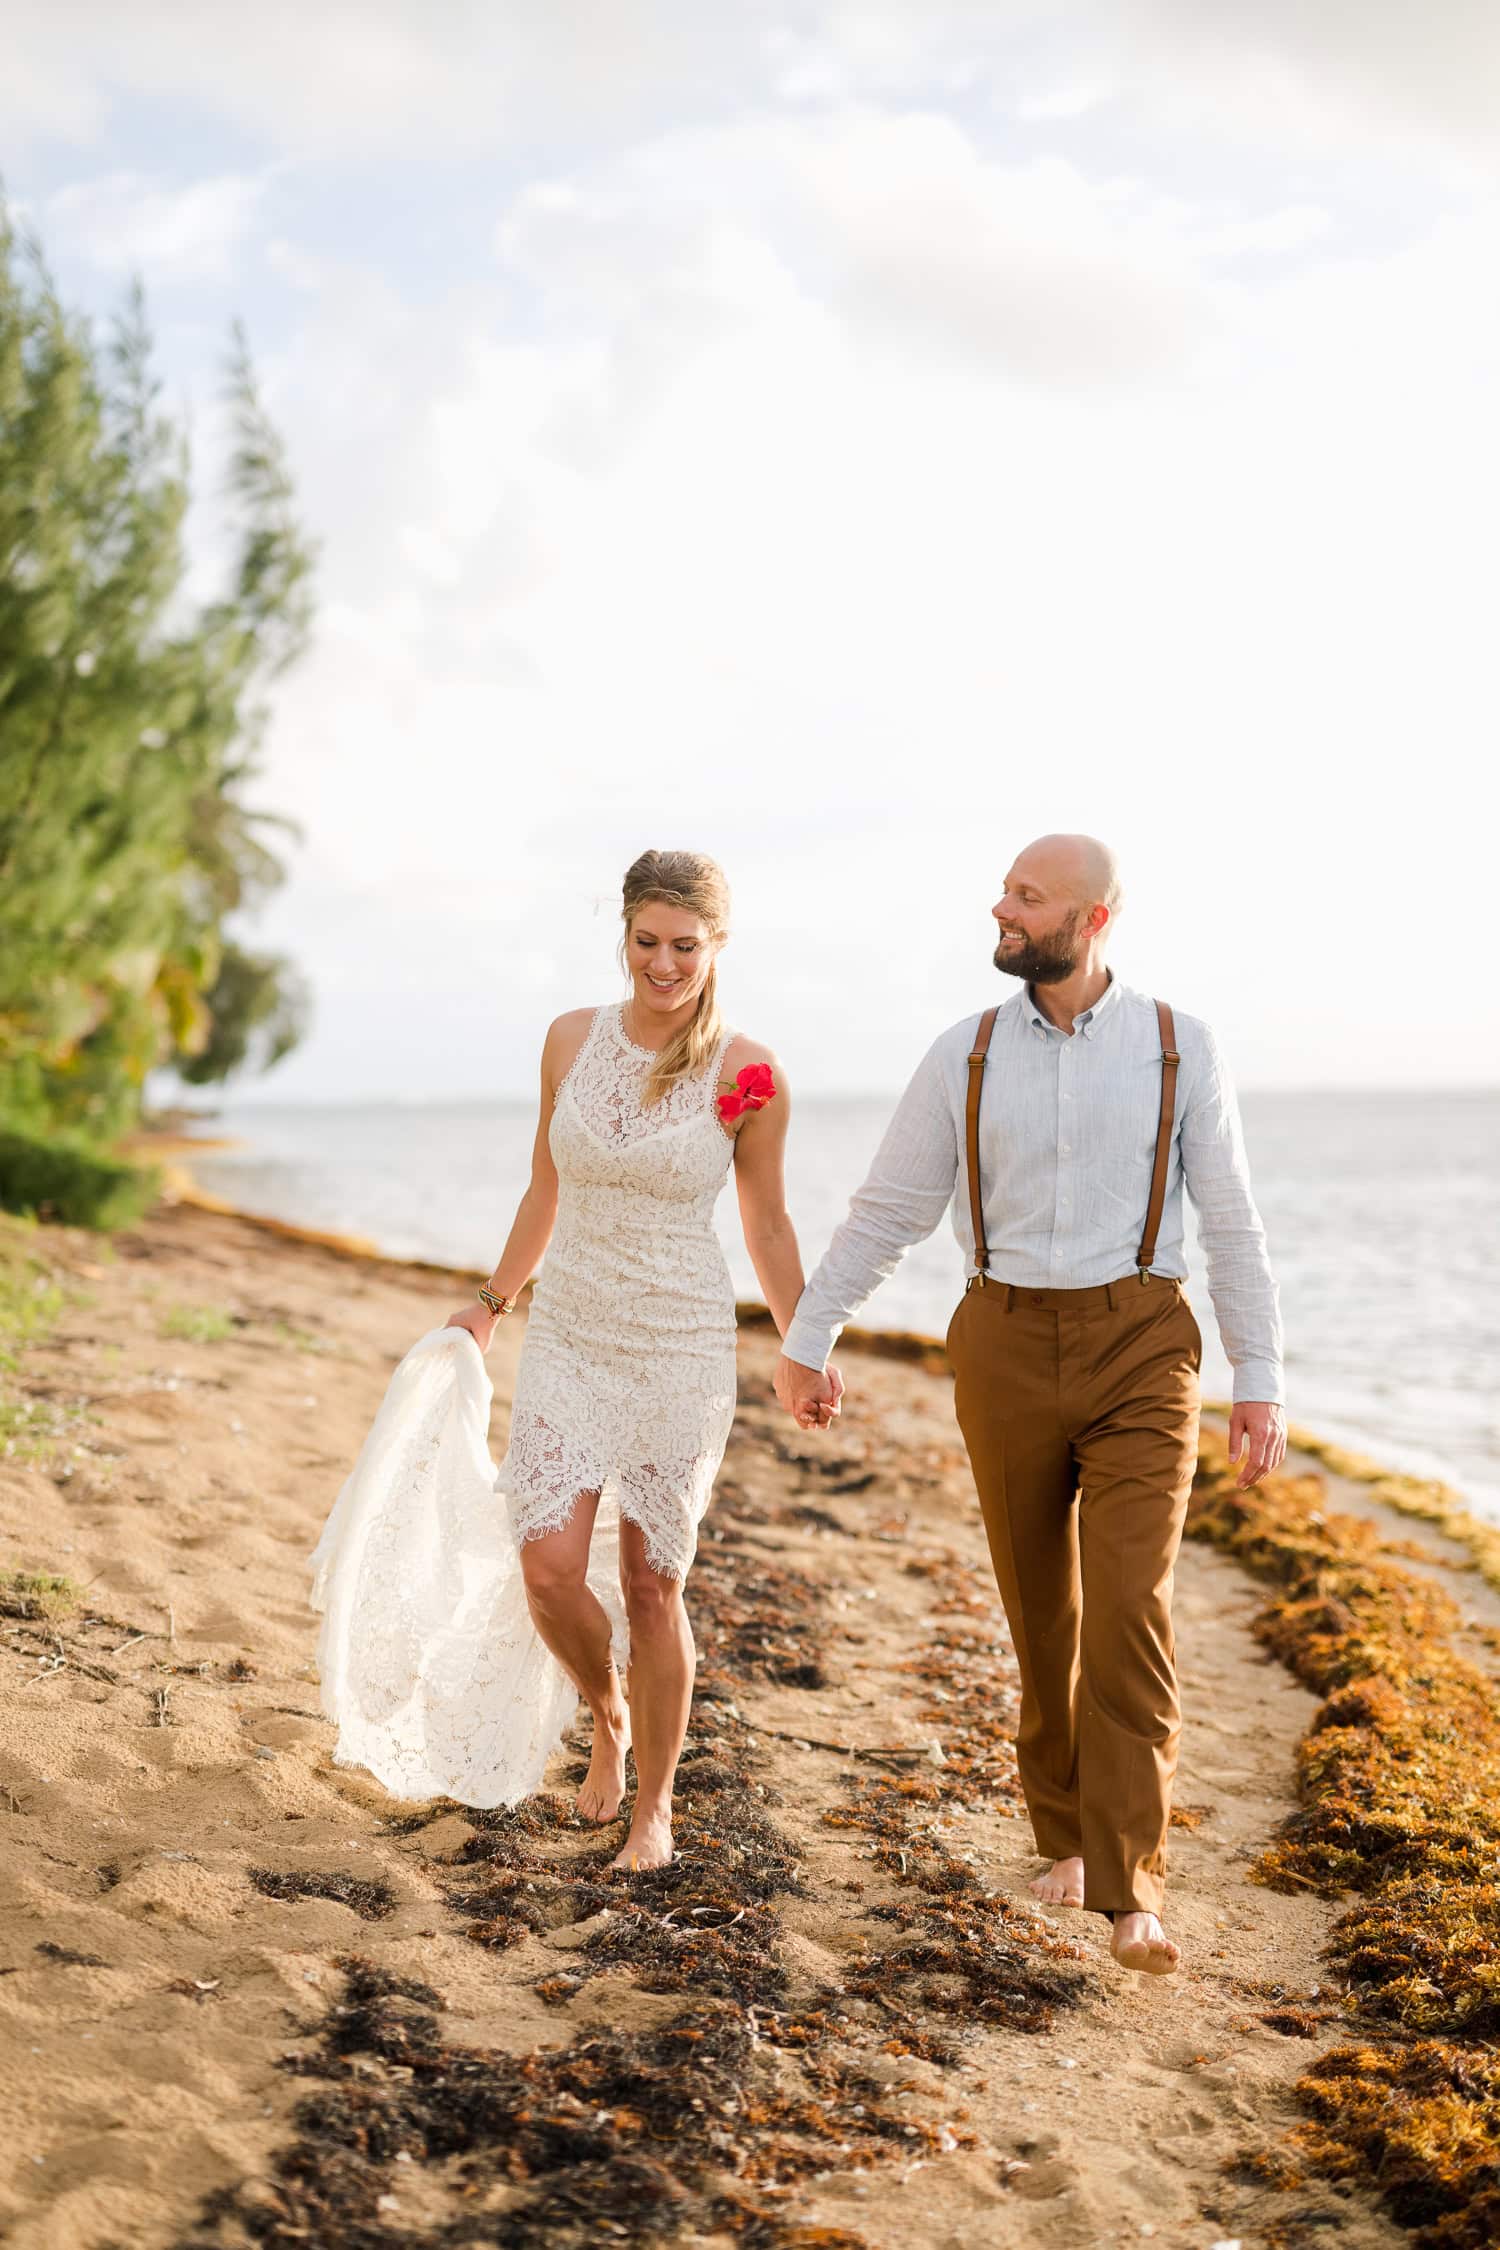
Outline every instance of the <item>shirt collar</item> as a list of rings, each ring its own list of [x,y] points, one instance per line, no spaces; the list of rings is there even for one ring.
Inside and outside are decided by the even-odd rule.
[[[1121,988],[1118,979],[1111,969],[1108,985],[1098,1001],[1073,1019],[1073,1030],[1091,1037],[1102,1019],[1117,1005]],[[1025,1021],[1046,1031],[1056,1030],[1035,1000],[1031,986],[1023,986],[1022,999]]]

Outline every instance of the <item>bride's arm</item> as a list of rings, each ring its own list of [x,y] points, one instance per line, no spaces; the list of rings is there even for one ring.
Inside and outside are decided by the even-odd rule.
[[[516,1297],[538,1268],[551,1237],[556,1218],[558,1182],[548,1139],[557,1089],[586,1037],[592,1011],[583,1009],[557,1019],[550,1028],[543,1049],[539,1119],[533,1148],[531,1176],[502,1251],[487,1285],[498,1297]],[[477,1301],[451,1316],[446,1325],[466,1327],[484,1350],[492,1340],[498,1317]]]
[[[734,1159],[736,1186],[746,1248],[779,1334],[784,1336],[802,1292],[805,1278],[795,1229],[785,1201],[784,1159],[790,1108],[785,1073],[769,1050],[738,1039],[725,1063],[726,1082],[747,1064],[765,1063],[771,1071],[776,1093],[763,1106],[744,1115],[736,1131]]]

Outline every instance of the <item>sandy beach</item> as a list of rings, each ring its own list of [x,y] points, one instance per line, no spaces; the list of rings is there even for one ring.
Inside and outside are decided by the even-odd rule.
[[[558,1758],[546,1795],[513,1814],[401,1802],[331,1759],[334,1729],[319,1710],[305,1561],[399,1356],[466,1296],[459,1277],[361,1255],[172,1200],[115,1239],[1,1221],[14,1344],[0,1454],[0,1666],[0,2002],[7,2143],[0,2165],[0,2234],[14,2250],[201,2250],[239,2244],[591,2244],[974,2246],[1393,2244],[1410,2239],[1365,2176],[1278,2158],[1306,2110],[1297,2081],[1349,2035],[1342,1975],[1324,1956],[1342,1907],[1337,1887],[1256,1881],[1258,1861],[1306,1799],[1305,1741],[1322,1694],[1267,1649],[1258,1582],[1215,1544],[1184,1546],[1176,1605],[1186,1721],[1169,1911],[1186,1969],[1160,1982],[1117,1971],[1094,1918],[1032,1908],[1033,1858],[1009,1749],[1015,1676],[941,1362],[847,1350],[848,1411],[826,1445],[801,1437],[773,1409],[771,1331],[743,1329],[740,1413],[687,1597],[703,1661],[682,1781],[678,1865],[648,1879],[604,1875],[621,1830],[588,1830],[570,1815],[576,1753]],[[1334,1477],[1319,1488],[1412,1576],[1456,1602],[1452,1646],[1492,1677],[1500,1607],[1459,1544]],[[491,1349],[498,1455],[521,1319]]]

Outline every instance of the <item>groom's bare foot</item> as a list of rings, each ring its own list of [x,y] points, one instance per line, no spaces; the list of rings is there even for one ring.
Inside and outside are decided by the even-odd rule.
[[[1028,1888],[1041,1902],[1072,1907],[1082,1907],[1084,1898],[1084,1864],[1081,1857],[1075,1856],[1055,1861],[1045,1873],[1032,1881]]]
[[[1114,1916],[1111,1939],[1111,1954],[1123,1967],[1146,1974],[1169,1974],[1179,1966],[1180,1950],[1166,1935],[1159,1919],[1154,1913],[1118,1911]]]
[[[618,1815],[625,1791],[625,1760],[630,1741],[628,1718],[622,1707],[618,1718],[606,1719],[596,1716],[589,1768],[576,1800],[576,1810],[582,1818],[601,1824],[611,1821]]]
[[[662,1867],[670,1864],[674,1856],[673,1838],[670,1813],[643,1814],[638,1806],[626,1841],[620,1852],[610,1864],[613,1869],[629,1872]]]

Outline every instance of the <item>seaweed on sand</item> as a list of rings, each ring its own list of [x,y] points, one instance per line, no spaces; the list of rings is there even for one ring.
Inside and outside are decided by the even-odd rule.
[[[253,2196],[232,2189],[208,2200],[202,2222],[209,2230],[231,2217],[272,2250],[297,2242],[397,2250],[413,2241],[398,2192],[415,2167],[442,2165],[456,2216],[423,2229],[421,2240],[439,2250],[482,2244],[513,2250],[536,2244],[648,2246],[690,2231],[721,2230],[763,2250],[860,2250],[856,2236],[801,2227],[730,2182],[739,2151],[784,2136],[775,2175],[780,2186],[839,2157],[874,2160],[895,2139],[903,2155],[939,2142],[939,2131],[892,2117],[843,2118],[779,2091],[771,2052],[736,2010],[706,2010],[638,2035],[604,2035],[516,2056],[442,2042],[434,2012],[441,1997],[425,1983],[384,1975],[363,1959],[344,1957],[345,1998],[325,2022],[318,2048],[288,2061],[294,2075],[319,2082],[293,2112],[298,2136]],[[215,2236],[195,2231],[177,2249],[198,2250]]]
[[[248,1879],[264,1896],[281,1901],[294,1901],[309,1898],[325,1899],[348,1906],[364,1920],[382,1920],[394,1912],[397,1903],[394,1891],[383,1880],[358,1877],[338,1871],[306,1871],[290,1872],[253,1868],[248,1871]]]
[[[773,1832],[775,1858],[787,1872],[779,1876],[760,1865],[736,1819],[737,1793],[712,1800],[713,1822],[695,1816],[690,1802],[681,1830],[686,1847],[670,1867],[632,1878],[629,1897],[588,1938],[581,1954],[590,1971],[628,1966],[642,1991],[717,1995],[747,2009],[774,2011],[786,2006],[791,1982],[781,1946],[781,1924],[768,1903],[773,1896],[802,1888],[787,1863],[784,1841]],[[770,1826],[745,1807],[749,1835]]]
[[[920,1718],[943,1731],[937,1758],[919,1774],[862,1781],[847,1803],[823,1815],[830,1826],[860,1829],[873,1839],[871,1859],[915,1898],[873,1906],[870,1918],[892,1924],[903,1934],[900,1944],[870,1955],[849,1982],[850,1992],[877,2003],[906,2038],[922,2036],[912,2009],[958,2024],[983,2024],[1027,2032],[1051,2029],[1059,2011],[1077,2005],[1096,1985],[1081,1966],[1083,1948],[1059,1936],[1049,1921],[985,1889],[973,1868],[947,1845],[939,1826],[946,1811],[1008,1809],[1021,1798],[1013,1746],[1014,1708],[1002,1682],[1005,1650],[997,1599],[966,1566],[949,1554],[921,1560],[921,1574],[933,1582],[935,1615],[964,1621],[938,1624],[931,1642],[902,1667],[932,1691]]]
[[[715,1661],[746,1681],[765,1680],[796,1688],[815,1689],[825,1686],[827,1675],[817,1647],[827,1631],[824,1592],[804,1576],[758,1556],[753,1576],[737,1577],[712,1567],[718,1547],[732,1543],[732,1525],[707,1528],[700,1546],[694,1606],[700,1635],[713,1651]],[[737,1521],[744,1520],[744,1506],[734,1512]]]
[[[850,1990],[815,1984],[798,1965],[775,1904],[804,1889],[795,1844],[773,1819],[776,1798],[756,1776],[751,1731],[733,1701],[753,1681],[818,1671],[808,1649],[828,1642],[824,1588],[780,1565],[746,1568],[737,1530],[764,1521],[741,1494],[723,1509],[723,1539],[705,1538],[695,1581],[694,1618],[713,1655],[680,1773],[674,1863],[621,1878],[606,1866],[619,1840],[578,1822],[562,1796],[539,1797],[510,1810],[465,1812],[471,1835],[438,1873],[454,1915],[515,1987],[553,2004],[563,2045],[512,2053],[445,2042],[436,1988],[345,1957],[345,1997],[282,2067],[313,2084],[294,2112],[295,2139],[274,2154],[261,2175],[211,2197],[175,2250],[221,2250],[229,2239],[328,2250],[408,2250],[417,2238],[430,2250],[662,2244],[714,2234],[753,2250],[864,2250],[858,2235],[798,2223],[792,2198],[820,2174],[919,2162],[972,2143],[963,2111],[904,2101],[888,2081],[891,2054],[954,2059],[901,1999],[871,2007]],[[591,1981],[607,1973],[668,2005],[649,2027],[594,2034],[570,2010]],[[453,1811],[446,1801],[389,1823],[388,1833],[410,1835]],[[402,2194],[427,2178],[419,2237]],[[926,1869],[936,1898],[951,1893],[934,1860]],[[1033,1973],[1049,1977],[1053,1966],[1038,1945]],[[1026,1974],[1018,1936],[1010,1979]]]
[[[1466,2049],[1438,2040],[1403,2045],[1338,2049],[1319,2059],[1302,2079],[1298,2091],[1314,2122],[1298,2129],[1295,2138],[1304,2157],[1332,2177],[1373,2178],[1395,2221],[1413,2231],[1424,2250],[1490,2250],[1500,2238],[1500,2165],[1495,2148],[1500,2122],[1500,2058],[1484,2047]]]
[[[1239,1493],[1221,1438],[1205,1437],[1188,1531],[1220,1546],[1276,1588],[1256,1632],[1325,1701],[1299,1750],[1301,1807],[1259,1865],[1268,1885],[1362,1894],[1334,1925],[1328,1953],[1347,1979],[1346,2011],[1370,2042],[1323,2055],[1297,2087],[1311,2120],[1292,2136],[1299,2154],[1330,2176],[1371,2176],[1392,2214],[1428,2250],[1489,2250],[1500,2237],[1500,2068],[1492,2045],[1500,2026],[1500,1706],[1495,1686],[1449,1642],[1460,1615],[1444,1593],[1388,1557],[1376,1526],[1324,1511],[1321,1478],[1281,1476]]]

